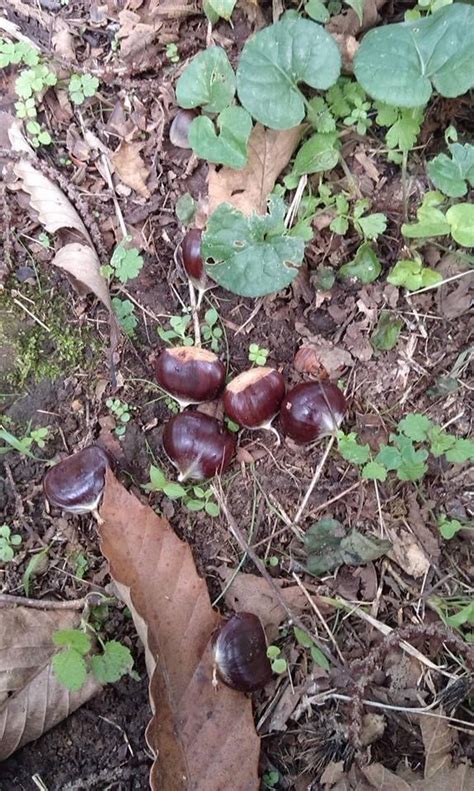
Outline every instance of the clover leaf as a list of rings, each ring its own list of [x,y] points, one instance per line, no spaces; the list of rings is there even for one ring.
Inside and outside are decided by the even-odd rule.
[[[338,48],[333,38],[320,25],[290,13],[285,15],[276,23],[258,32],[247,41],[241,54],[237,75],[237,90],[241,104],[260,122],[273,129],[286,129],[295,126],[303,120],[308,102],[298,87],[298,83],[303,82],[313,88],[325,90],[335,83],[340,73],[341,60]]]
[[[242,107],[226,107],[217,118],[217,124],[220,130],[219,136],[217,135],[212,121],[203,115],[193,120],[189,132],[189,142],[195,154],[203,159],[214,163],[221,164],[237,169],[244,167],[247,161],[247,143],[252,127],[252,118]]]
[[[304,242],[300,237],[289,237],[284,225],[285,205],[281,198],[271,197],[269,203],[269,213],[264,216],[254,214],[249,218],[229,204],[221,204],[211,216],[202,239],[201,253],[206,261],[206,269],[212,279],[228,290],[240,295],[254,297],[276,292],[288,286],[296,276],[304,254]]]
[[[184,108],[194,108],[201,105],[206,112],[219,113],[231,104],[235,93],[235,76],[225,51],[220,47],[214,46],[196,55],[180,77],[176,86],[176,93],[178,105]]]

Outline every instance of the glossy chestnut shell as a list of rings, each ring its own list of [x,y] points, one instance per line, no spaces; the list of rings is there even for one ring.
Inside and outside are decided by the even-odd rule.
[[[270,680],[272,676],[271,664],[267,656],[267,645],[264,631],[258,616],[248,612],[240,612],[235,614],[221,626],[214,638],[214,659],[217,675],[227,685],[239,691],[250,692],[263,688]]]
[[[228,416],[235,422],[245,427],[253,429],[267,426],[279,411],[282,400],[285,394],[285,382],[282,374],[270,367],[257,367],[242,373],[232,380],[227,386],[224,392],[224,408]]]
[[[213,352],[197,347],[182,346],[163,350],[156,362],[156,378],[160,386],[167,392],[178,400],[183,406],[212,400],[222,391],[225,380],[225,368],[223,364]]]
[[[336,385],[329,382],[318,383],[310,382],[297,385],[283,399],[280,412],[280,424],[284,433],[299,444],[309,443],[321,436],[333,433],[341,424],[347,409],[347,403],[343,394]]]
[[[169,137],[170,141],[174,146],[185,149],[190,149],[191,147],[189,143],[189,130],[192,122],[198,115],[197,111],[192,109],[179,109],[172,121],[169,131]]]
[[[207,275],[204,268],[204,264],[201,255],[201,248],[202,230],[197,228],[192,228],[186,232],[180,246],[180,251],[182,263],[188,277],[196,288],[200,289],[204,289],[208,283]]]
[[[215,418],[196,411],[185,411],[169,420],[164,429],[163,436],[163,447],[171,462],[176,466],[180,473],[179,480],[204,480],[223,473],[229,465],[234,454],[236,442],[234,436]]]
[[[111,461],[107,452],[98,446],[92,445],[64,459],[48,470],[43,480],[43,490],[48,501],[54,506],[58,507],[67,512],[78,514],[86,513],[96,510],[100,501],[105,483],[105,476],[107,468],[111,466]]]

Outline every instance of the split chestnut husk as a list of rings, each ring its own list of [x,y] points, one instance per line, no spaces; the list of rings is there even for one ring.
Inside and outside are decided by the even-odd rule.
[[[297,385],[287,393],[282,403],[280,413],[280,424],[284,433],[299,444],[305,444],[313,441],[318,438],[335,432],[342,422],[347,409],[347,403],[343,394],[336,385],[329,382],[318,383],[310,382]]]
[[[250,692],[263,688],[271,679],[272,675],[271,665],[267,655],[267,645],[264,631],[258,616],[248,612],[240,612],[235,614],[221,626],[214,638],[213,650],[215,667],[218,677],[227,685],[239,691]]]
[[[163,350],[156,362],[156,378],[159,385],[179,402],[182,407],[211,400],[217,397],[223,389],[225,380],[225,368],[223,364],[213,352],[198,347],[183,346]]]
[[[43,480],[43,491],[50,504],[70,513],[81,514],[96,511],[102,495],[105,484],[105,476],[107,468],[111,466],[111,460],[107,452],[99,446],[92,445],[66,458],[48,470]]]
[[[223,473],[228,467],[235,452],[235,439],[217,419],[196,411],[185,411],[169,420],[164,429],[163,436],[163,447],[170,460],[179,471],[178,479],[182,481],[191,480],[204,480]]]

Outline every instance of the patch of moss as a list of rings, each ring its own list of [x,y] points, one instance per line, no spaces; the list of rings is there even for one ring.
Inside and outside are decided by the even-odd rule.
[[[34,305],[26,304],[47,327],[49,331],[25,315],[7,292],[0,293],[0,306],[4,320],[0,324],[0,348],[7,340],[9,346],[14,348],[14,362],[6,376],[6,382],[13,388],[22,390],[26,384],[30,385],[45,379],[51,380],[70,375],[79,370],[83,372],[91,371],[97,363],[101,352],[100,343],[93,329],[83,325],[79,326],[70,320],[70,308],[62,295],[56,292],[52,300],[49,294],[38,294],[37,290],[32,291],[31,298],[34,298]],[[9,316],[9,321],[5,321],[5,316]],[[15,327],[15,331],[11,333],[11,327]]]

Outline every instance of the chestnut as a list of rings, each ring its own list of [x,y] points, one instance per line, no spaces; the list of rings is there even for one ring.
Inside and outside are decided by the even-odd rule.
[[[218,396],[223,388],[225,380],[225,367],[213,352],[198,347],[183,346],[163,350],[156,362],[156,378],[159,385],[179,402],[182,407],[211,400]]]
[[[270,680],[272,676],[271,664],[267,654],[267,645],[264,631],[259,618],[254,614],[247,612],[238,612],[223,624],[215,635],[213,648],[215,669],[221,680],[227,685],[239,691],[250,692],[263,688]]]
[[[189,479],[198,480],[203,480],[224,472],[230,464],[235,451],[235,438],[216,418],[196,411],[185,411],[170,419],[165,426],[163,434],[163,447],[170,460],[179,471],[178,480],[185,481]]]
[[[282,374],[270,367],[257,367],[242,373],[232,380],[226,387],[223,400],[225,412],[235,422],[249,429],[264,429],[273,431],[276,435],[279,443],[279,436],[275,429],[271,426],[271,422],[278,412],[285,393],[285,382]]]
[[[217,285],[210,280],[205,270],[203,260],[201,256],[201,249],[202,229],[194,228],[187,231],[180,245],[180,255],[183,267],[190,281],[194,285],[198,292],[197,308],[199,308],[202,300],[203,294]]]
[[[169,131],[169,138],[171,143],[176,147],[187,149],[191,149],[189,142],[189,130],[193,120],[197,117],[198,113],[195,109],[179,109],[172,121]]]
[[[105,483],[105,476],[107,468],[111,466],[111,461],[107,451],[96,445],[92,445],[64,459],[49,469],[43,480],[43,491],[50,504],[70,513],[79,514],[96,511],[102,495]]]
[[[340,425],[347,409],[347,403],[343,394],[337,386],[329,382],[318,383],[310,382],[297,385],[284,397],[280,412],[280,424],[284,433],[299,444],[309,443],[321,436],[334,433]]]

